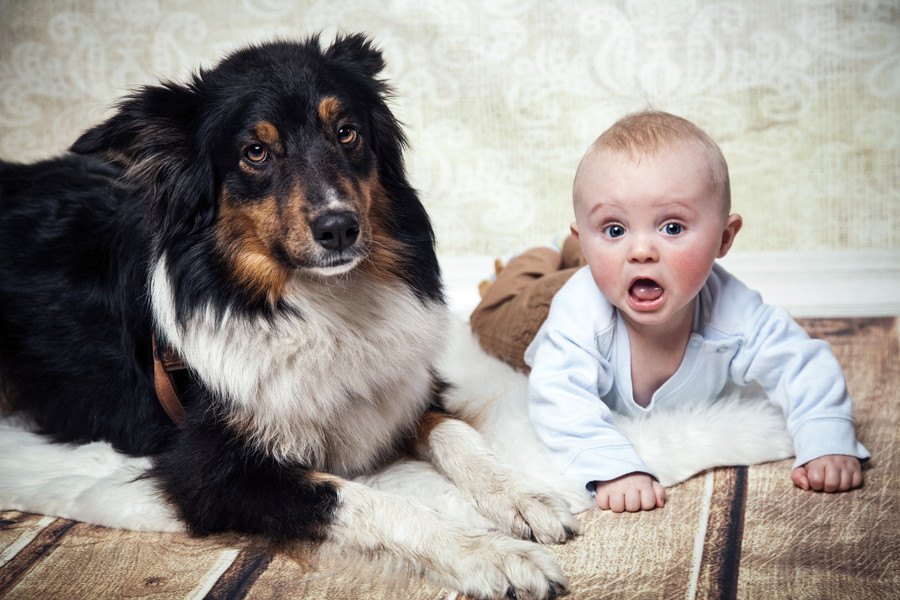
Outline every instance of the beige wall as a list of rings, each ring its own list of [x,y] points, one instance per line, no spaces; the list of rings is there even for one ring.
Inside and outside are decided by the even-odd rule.
[[[432,215],[443,254],[507,254],[530,244],[547,242],[570,221],[570,180],[583,150],[598,133],[624,113],[651,105],[692,119],[718,139],[731,166],[735,209],[746,218],[736,250],[900,249],[900,7],[896,0],[723,2],[679,0],[586,1],[498,0],[486,2],[407,0],[380,3],[360,0],[245,0],[232,2],[156,0],[0,0],[0,158],[27,161],[61,152],[79,132],[105,115],[115,99],[132,87],[161,77],[179,79],[238,45],[279,36],[296,37],[321,30],[329,40],[336,31],[365,31],[377,39],[389,62],[388,74],[397,90],[396,112],[407,125],[412,147],[407,159],[411,175]]]

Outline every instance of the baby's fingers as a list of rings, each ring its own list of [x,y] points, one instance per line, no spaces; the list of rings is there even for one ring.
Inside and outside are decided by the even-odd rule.
[[[807,465],[807,478],[809,482],[810,489],[817,491],[822,491],[825,489],[826,473],[825,468],[819,465],[813,464]]]
[[[655,504],[656,507],[660,508],[664,507],[666,498],[666,492],[664,487],[658,482],[654,481],[653,484],[653,488]]]
[[[792,470],[791,479],[795,486],[800,488],[805,491],[810,491],[810,482],[808,476],[807,470],[803,465]]]
[[[644,494],[641,487],[636,487],[627,490],[625,493],[625,509],[629,512],[637,512],[643,509],[643,498]]]
[[[840,483],[837,491],[841,491],[842,492],[851,489],[852,481],[852,471],[848,469],[842,469],[840,472]]]
[[[858,465],[851,465],[853,466],[841,470],[841,477],[840,486],[837,491],[848,491],[860,487],[863,480],[861,467]]]
[[[604,510],[610,510],[610,498],[608,493],[597,492],[595,497],[595,501],[599,509]]]
[[[657,502],[654,488],[651,486],[640,491],[640,510],[648,511],[656,508]]]
[[[829,494],[841,490],[842,478],[842,469],[834,464],[828,464],[824,470],[823,481],[821,489]]]
[[[625,494],[616,492],[609,494],[609,507],[612,512],[617,513],[623,513],[626,509],[626,499]]]
[[[850,489],[854,489],[862,486],[863,482],[862,470],[861,468],[857,468],[853,470],[851,477],[851,485]]]

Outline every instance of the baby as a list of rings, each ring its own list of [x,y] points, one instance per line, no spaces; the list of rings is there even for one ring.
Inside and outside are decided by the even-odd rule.
[[[716,143],[687,120],[661,112],[642,112],[620,120],[598,138],[583,157],[575,176],[573,237],[579,242],[588,266],[576,270],[554,296],[546,318],[524,355],[529,367],[529,411],[539,436],[566,466],[566,472],[595,493],[596,506],[616,512],[646,510],[664,506],[665,492],[627,439],[611,422],[613,412],[634,415],[703,398],[715,399],[729,382],[741,385],[757,382],[784,412],[797,455],[791,478],[800,489],[830,492],[845,491],[862,485],[861,461],[870,455],[855,437],[850,402],[840,367],[826,342],[811,339],[785,310],[764,305],[759,294],[749,289],[714,262],[727,254],[742,224],[741,216],[730,213],[730,188],[726,162]],[[503,288],[502,278],[517,271],[512,262],[492,287]],[[479,318],[477,309],[472,322],[477,335]]]

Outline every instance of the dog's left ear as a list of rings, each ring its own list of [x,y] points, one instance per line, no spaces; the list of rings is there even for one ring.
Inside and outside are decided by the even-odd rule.
[[[355,83],[368,95],[367,101],[373,136],[370,142],[379,158],[381,171],[389,171],[386,183],[393,181],[401,182],[406,185],[402,164],[402,152],[406,140],[399,123],[385,103],[391,92],[389,84],[378,76],[386,66],[381,52],[372,41],[362,34],[356,33],[336,38],[333,44],[324,52],[324,56],[338,65],[342,70],[357,75]]]
[[[381,51],[363,34],[356,33],[336,38],[334,42],[325,52],[326,57],[344,63],[348,68],[361,67],[369,77],[375,77],[386,67]]]

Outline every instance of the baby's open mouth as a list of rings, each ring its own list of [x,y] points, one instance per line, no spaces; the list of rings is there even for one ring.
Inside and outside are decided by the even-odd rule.
[[[663,295],[664,290],[658,283],[651,279],[642,278],[634,281],[629,289],[629,293],[633,299],[639,302],[653,302],[659,299]]]

